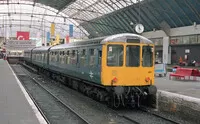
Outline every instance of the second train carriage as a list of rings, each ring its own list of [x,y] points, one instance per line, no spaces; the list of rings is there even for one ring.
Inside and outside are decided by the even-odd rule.
[[[31,55],[32,57],[32,52],[33,48],[29,48],[31,49],[24,50],[24,60],[27,62],[31,62],[31,57],[32,59]]]
[[[51,47],[47,47],[49,46],[45,47],[40,47],[32,49],[31,53],[32,55],[31,62],[40,67],[44,68],[48,68],[49,62],[49,52],[48,52]]]
[[[139,99],[156,93],[156,88],[154,85],[154,47],[153,43],[149,40],[141,36],[133,34],[120,34],[101,38],[91,39],[87,41],[78,42],[67,44],[50,47],[45,47],[37,48],[33,49],[32,54],[32,63],[49,70],[61,73],[61,74],[78,79],[91,85],[85,85],[82,83],[71,82],[72,84],[76,84],[76,86],[81,88],[83,92],[87,92],[89,94],[95,94],[105,100],[107,98],[112,107],[117,107],[122,104],[123,105],[128,104],[135,105],[139,105],[140,100]],[[96,87],[102,87],[99,89]],[[72,80],[67,80],[69,82]]]

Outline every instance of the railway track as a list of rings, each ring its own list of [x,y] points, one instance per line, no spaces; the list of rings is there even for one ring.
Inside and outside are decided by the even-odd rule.
[[[177,122],[168,118],[162,116],[158,114],[151,112],[152,111],[147,108],[143,106],[140,108],[140,110],[148,113],[154,116],[162,119],[170,122],[175,124],[179,124],[179,122]]]
[[[161,120],[159,121],[158,122],[159,124],[162,119],[163,122],[161,123],[172,124],[178,124],[178,123],[174,121],[167,118],[161,116],[154,113],[152,113],[147,109],[143,107],[139,110],[136,111],[140,111],[145,113],[152,118],[153,115],[153,118],[157,118],[154,120],[158,119],[157,120]],[[140,124],[145,123],[139,119],[131,118],[132,117],[125,115],[127,114],[119,113],[119,111],[110,110],[112,111],[118,115],[120,117],[124,118],[124,119],[129,121],[130,122],[134,124]],[[63,105],[64,105],[66,104],[62,102],[62,100],[61,100],[58,98],[48,90],[46,91],[51,94],[53,97],[57,98],[58,101],[61,101]],[[35,83],[36,81],[38,85],[39,85],[46,90],[40,83],[38,83],[36,79],[34,79]],[[136,114],[139,116],[141,116],[141,114]],[[29,76],[31,77],[30,74]],[[143,119],[144,121],[144,116]],[[152,122],[153,123],[156,121]],[[33,76],[32,78],[34,78]],[[86,123],[88,123],[87,121]],[[149,123],[151,123],[150,121]]]
[[[147,116],[149,116],[147,115],[151,116],[152,120],[154,118],[157,118],[157,120],[162,120],[162,123],[169,124],[180,124],[180,123],[167,118],[156,114],[154,113],[145,111],[145,110],[140,109],[135,111],[137,111],[137,112],[141,111],[147,113],[146,117]],[[143,120],[138,119],[136,120],[131,117],[132,116],[127,116],[126,114],[122,115],[120,115],[127,119],[137,124],[143,124],[144,123]],[[151,121],[153,122],[149,121],[151,122],[147,122],[147,124],[152,124],[155,122]],[[144,115],[143,118],[144,119],[146,119]],[[138,116],[140,115],[142,114],[138,114]]]
[[[24,81],[25,79],[23,77],[25,73],[25,75],[31,78],[28,78],[32,80],[31,83],[34,82],[35,84],[46,92],[46,95],[43,96],[50,96],[55,100],[53,101],[61,106],[58,107],[61,107],[65,112],[67,111],[68,113],[67,114],[71,116],[73,116],[74,121],[75,123],[80,124],[90,124],[90,122],[89,122],[80,115],[75,111],[67,105],[66,104],[61,101],[63,100],[61,100],[53,94],[47,89],[40,84],[36,79],[36,78],[27,73],[22,69],[22,70],[24,74],[22,74],[18,75],[17,75],[19,79],[23,82],[24,87],[25,87],[27,92],[33,101],[40,112],[48,124],[52,124],[56,122],[57,118],[55,120],[51,119],[55,117],[49,116],[44,112],[43,113],[43,109],[42,106],[41,108],[39,104],[32,95],[28,89],[26,85],[24,85]],[[70,122],[74,122],[73,121],[70,121]],[[56,111],[59,112],[59,111],[60,110]],[[59,122],[58,120],[57,122]]]

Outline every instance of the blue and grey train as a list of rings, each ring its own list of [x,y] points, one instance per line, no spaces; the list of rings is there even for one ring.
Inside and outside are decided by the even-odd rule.
[[[82,92],[91,97],[99,100],[100,101],[107,102],[110,107],[116,108],[120,106],[138,106],[142,103],[146,103],[147,99],[151,98],[151,96],[156,94],[157,89],[154,85],[154,45],[151,41],[144,37],[136,34],[125,33],[123,34],[119,34],[77,42],[72,43],[53,46],[39,47],[24,51],[24,60],[29,64],[37,68],[41,72],[43,72],[49,76],[60,81],[73,88]]]

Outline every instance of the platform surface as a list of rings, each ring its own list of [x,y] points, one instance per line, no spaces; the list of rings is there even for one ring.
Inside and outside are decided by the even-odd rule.
[[[22,91],[16,79],[7,62],[1,59],[0,60],[0,124],[40,124],[33,110],[25,96]]]
[[[165,77],[155,77],[155,85],[157,86],[158,90],[162,90],[170,92],[184,95],[193,97],[198,98],[200,98],[200,81],[192,81],[176,80],[169,80],[169,74]]]

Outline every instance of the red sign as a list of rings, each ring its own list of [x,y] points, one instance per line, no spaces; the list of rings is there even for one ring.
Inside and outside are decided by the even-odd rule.
[[[177,44],[178,42],[178,40],[176,39],[171,39],[170,42],[172,44]]]
[[[69,42],[69,35],[67,35],[66,38],[66,44],[70,43]]]
[[[29,34],[30,36],[29,32],[25,32],[17,31],[17,40],[29,40]]]

